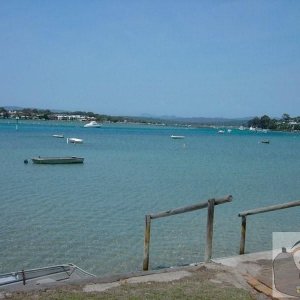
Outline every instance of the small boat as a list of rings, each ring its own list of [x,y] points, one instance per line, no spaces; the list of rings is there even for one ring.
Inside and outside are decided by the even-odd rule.
[[[39,157],[32,158],[32,162],[36,164],[66,164],[83,163],[85,158],[72,156],[70,157]]]
[[[83,139],[75,138],[67,138],[67,143],[80,144],[84,143],[83,142]]]
[[[79,280],[84,279],[93,278],[96,276],[85,271],[77,266],[73,264],[62,264],[64,265],[59,265],[40,268],[35,269],[23,270],[15,272],[3,274],[0,274],[0,285],[1,289],[13,290],[14,291],[21,289],[23,289],[25,285],[29,288],[33,288],[35,286],[40,286],[44,284],[59,282],[70,282]]]
[[[271,142],[268,140],[262,140],[261,143],[268,144]]]
[[[219,130],[218,133],[220,134],[224,134],[226,132],[223,130]]]
[[[98,128],[102,126],[102,125],[96,122],[96,121],[92,121],[84,125],[85,128]]]
[[[171,135],[170,137],[173,139],[184,139],[185,137],[186,136],[178,135]]]
[[[64,135],[62,134],[53,134],[52,136],[56,138],[64,138]]]

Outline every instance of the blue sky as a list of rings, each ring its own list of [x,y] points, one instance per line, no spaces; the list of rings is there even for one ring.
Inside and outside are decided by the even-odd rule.
[[[27,107],[89,111],[114,115],[172,115],[188,117],[237,117],[269,115],[275,117],[287,113],[293,116],[300,116],[300,1],[294,0],[245,1],[227,0],[204,1],[182,0],[119,0],[50,0],[0,0],[0,106],[13,105]]]

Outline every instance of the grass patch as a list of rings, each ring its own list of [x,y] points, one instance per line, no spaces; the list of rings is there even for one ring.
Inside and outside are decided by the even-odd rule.
[[[120,286],[101,292],[86,293],[82,291],[80,287],[68,286],[63,288],[52,290],[6,294],[5,299],[21,300],[89,300],[104,299],[108,300],[119,299],[123,300],[127,299],[134,300],[175,299],[192,299],[205,300],[214,299],[218,300],[222,299],[253,300],[254,296],[247,290],[234,287],[231,283],[220,281],[211,282],[210,279],[214,278],[216,272],[209,270],[211,271],[206,271],[194,272],[191,277],[186,277],[180,280],[164,283],[153,282],[129,284],[124,280]]]

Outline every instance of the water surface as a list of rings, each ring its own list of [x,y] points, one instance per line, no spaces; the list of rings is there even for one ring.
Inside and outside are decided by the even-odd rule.
[[[233,195],[233,202],[215,207],[215,218],[213,256],[218,257],[237,254],[239,248],[240,224],[239,211],[290,201],[299,200],[300,134],[282,133],[257,133],[235,130],[230,133],[218,134],[216,129],[173,128],[130,125],[105,125],[101,128],[83,128],[81,123],[20,122],[17,131],[14,123],[0,121],[0,194],[0,215],[2,222],[0,233],[0,273],[27,268],[72,262],[89,271],[98,275],[138,270],[142,269],[144,229],[144,216],[148,213],[161,211],[201,202],[213,197]],[[152,221],[150,260],[151,268],[185,264],[202,261],[204,257],[205,241],[206,210]],[[298,208],[248,217],[246,250],[251,252],[271,249],[272,231],[296,231],[300,218]],[[42,165],[24,164],[24,159],[40,156],[81,156],[85,158],[84,165]],[[53,138],[52,134],[62,134],[66,137],[76,137],[84,139],[83,145],[66,144],[66,139]],[[169,137],[173,134],[186,136],[181,140],[174,140]],[[271,144],[260,144],[261,139],[269,139]]]

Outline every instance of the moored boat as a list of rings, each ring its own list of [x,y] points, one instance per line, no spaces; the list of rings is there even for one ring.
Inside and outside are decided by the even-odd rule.
[[[64,281],[68,281],[68,282],[81,279],[86,279],[95,277],[96,276],[85,271],[77,266],[73,264],[62,264],[64,265],[59,265],[40,268],[35,269],[23,270],[15,272],[3,274],[0,274],[0,285],[1,289],[10,289],[15,291],[22,288],[23,290],[25,285],[31,288],[34,286],[41,286],[42,284],[46,284]]]
[[[262,140],[261,143],[265,144],[269,144],[271,142],[268,140]]]
[[[83,139],[75,138],[67,138],[67,143],[80,144],[84,143],[83,142]]]
[[[72,156],[70,157],[39,157],[32,158],[32,162],[36,164],[66,164],[83,163],[85,158]]]
[[[62,134],[53,134],[52,136],[56,138],[64,138],[64,135]]]
[[[171,135],[170,137],[173,139],[184,139],[185,137],[186,136],[178,135]]]
[[[85,128],[98,128],[102,126],[102,125],[96,122],[96,121],[92,121],[84,125]]]

